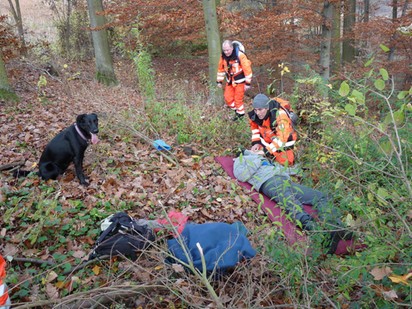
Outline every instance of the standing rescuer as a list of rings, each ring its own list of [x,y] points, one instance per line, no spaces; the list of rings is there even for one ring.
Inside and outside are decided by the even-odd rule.
[[[224,98],[227,106],[236,112],[233,121],[237,120],[245,115],[244,96],[245,91],[249,89],[252,77],[251,61],[247,57],[239,48],[234,46],[233,42],[229,40],[225,40],[222,45],[222,54],[218,65],[217,76],[217,86],[221,87],[226,76],[226,84],[224,92]]]
[[[252,133],[252,143],[251,152],[258,152],[262,150],[268,157],[272,156],[275,161],[283,165],[286,164],[290,166],[294,164],[294,154],[293,150],[297,135],[293,127],[292,121],[285,110],[279,107],[280,105],[279,101],[288,102],[280,98],[270,99],[265,94],[259,94],[254,97],[252,105],[254,109],[248,113],[250,125]]]

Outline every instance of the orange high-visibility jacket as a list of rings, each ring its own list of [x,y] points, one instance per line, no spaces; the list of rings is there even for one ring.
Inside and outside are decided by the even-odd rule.
[[[5,308],[10,308],[7,306],[7,307],[5,306],[11,304],[10,303],[7,287],[4,282],[4,280],[6,275],[5,266],[6,268],[6,263],[2,256],[0,254],[0,307]]]
[[[252,145],[259,144],[263,146],[261,141],[261,137],[270,145],[265,148],[272,154],[278,151],[284,151],[282,150],[292,149],[297,139],[297,135],[292,125],[292,121],[287,114],[279,105],[287,107],[289,102],[280,98],[273,98],[269,103],[269,112],[265,119],[260,120],[254,111],[249,112],[249,120],[252,133]]]
[[[226,57],[223,53],[220,58],[218,66],[217,75],[217,82],[222,83],[225,78],[228,84],[236,84],[245,83],[249,85],[251,83],[252,75],[251,61],[247,57],[243,52],[234,48],[233,51],[232,56]]]

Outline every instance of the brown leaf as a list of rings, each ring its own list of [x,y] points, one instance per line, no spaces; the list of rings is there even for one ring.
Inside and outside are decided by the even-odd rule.
[[[175,263],[171,265],[173,266],[172,267],[175,272],[180,273],[184,272],[185,271],[183,266],[181,264]]]
[[[3,250],[3,256],[7,256],[8,255],[12,256],[16,255],[19,251],[18,247],[10,243],[6,243],[6,244]]]
[[[83,258],[86,254],[86,252],[80,250],[78,251],[74,251],[72,255],[73,257],[78,258]]]
[[[26,143],[29,142],[29,141],[31,137],[30,131],[29,133],[28,131],[25,135],[24,139]]]
[[[207,209],[203,208],[202,207],[201,212],[202,214],[209,219],[211,219],[214,217],[210,215]]]
[[[45,288],[46,293],[50,299],[57,299],[59,296],[58,290],[54,285],[50,283],[46,283]]]
[[[379,268],[381,267],[374,267],[370,272],[370,273],[374,278],[374,280],[382,280],[383,278],[391,273],[393,273],[392,272],[391,268],[387,267]]]
[[[386,300],[390,300],[394,301],[397,297],[398,299],[397,293],[393,290],[389,290],[391,291],[386,291],[382,292],[383,295]]]

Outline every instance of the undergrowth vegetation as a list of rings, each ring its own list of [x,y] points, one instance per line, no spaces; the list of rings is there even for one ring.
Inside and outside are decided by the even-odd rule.
[[[335,202],[345,214],[344,220],[368,248],[346,259],[344,263],[331,259],[321,266],[330,270],[329,275],[335,278],[337,291],[352,304],[361,307],[390,307],[411,302],[411,287],[407,280],[410,276],[412,235],[410,227],[412,218],[410,206],[412,201],[411,180],[412,172],[411,167],[411,100],[412,88],[405,91],[396,91],[387,69],[372,67],[362,80],[347,79],[340,84],[334,85],[334,90],[330,91],[331,102],[310,100],[310,92],[305,92],[310,102],[316,108],[303,110],[304,118],[309,125],[301,133],[301,140],[304,145],[304,153],[300,159],[312,176],[310,182],[326,192],[332,192]],[[308,88],[315,89],[312,77],[298,81]],[[355,299],[351,291],[357,290],[361,291]],[[316,264],[311,264],[307,269],[316,269]],[[305,269],[301,267],[296,268],[301,272]],[[370,67],[371,61],[364,65]]]
[[[67,183],[77,181],[68,176],[57,182],[42,182],[35,175],[23,180],[10,179],[1,192],[1,210],[3,214],[2,239],[11,251],[19,245],[25,257],[12,257],[7,279],[13,302],[22,305],[44,307],[86,304],[91,307],[108,299],[118,308],[146,307],[179,308],[215,306],[237,308],[251,308],[284,306],[312,308],[386,308],[406,306],[412,302],[411,275],[411,202],[411,104],[412,90],[397,92],[385,68],[371,69],[362,80],[348,79],[330,87],[328,100],[324,99],[326,87],[318,76],[311,74],[297,77],[295,90],[290,98],[301,118],[299,129],[298,160],[304,170],[303,183],[330,194],[335,204],[343,213],[343,220],[366,247],[346,257],[325,256],[315,236],[307,243],[290,246],[278,226],[272,224],[242,189],[214,164],[213,156],[234,155],[239,148],[248,148],[250,141],[249,125],[245,119],[233,123],[223,106],[208,105],[204,94],[186,89],[183,80],[177,79],[170,84],[156,82],[150,56],[144,50],[128,53],[133,62],[144,104],[139,106],[125,95],[122,102],[106,102],[108,94],[101,91],[81,91],[84,85],[76,84],[71,91],[70,100],[78,100],[76,93],[90,96],[85,99],[98,103],[101,120],[101,143],[93,152],[94,156],[86,167],[93,180],[90,188],[67,187]],[[125,210],[136,216],[152,219],[165,215],[169,209],[183,210],[201,221],[246,221],[251,232],[250,237],[259,254],[248,264],[241,264],[234,272],[218,279],[164,263],[169,254],[163,238],[141,253],[135,262],[124,259],[101,260],[76,268],[87,256],[100,232],[99,222],[112,213]],[[155,139],[163,139],[173,147],[171,152],[153,152],[151,145]],[[10,109],[13,118],[37,110]],[[52,97],[47,108],[55,112],[61,109]],[[191,148],[188,155],[179,150],[185,147]],[[46,82],[43,87],[45,91],[51,84]]]

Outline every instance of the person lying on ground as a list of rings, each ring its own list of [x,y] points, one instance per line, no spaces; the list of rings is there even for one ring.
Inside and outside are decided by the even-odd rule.
[[[276,163],[271,163],[265,158],[250,151],[246,150],[234,160],[234,175],[239,181],[246,182],[252,185],[255,190],[262,193],[283,207],[286,212],[295,220],[298,226],[307,231],[311,231],[318,230],[322,227],[330,236],[327,240],[329,247],[328,254],[334,253],[340,240],[348,240],[352,238],[352,234],[346,230],[340,218],[341,214],[337,208],[332,206],[327,195],[319,191],[292,181],[289,175],[288,168]],[[303,204],[313,206],[317,211],[317,221],[308,213],[303,208]]]

